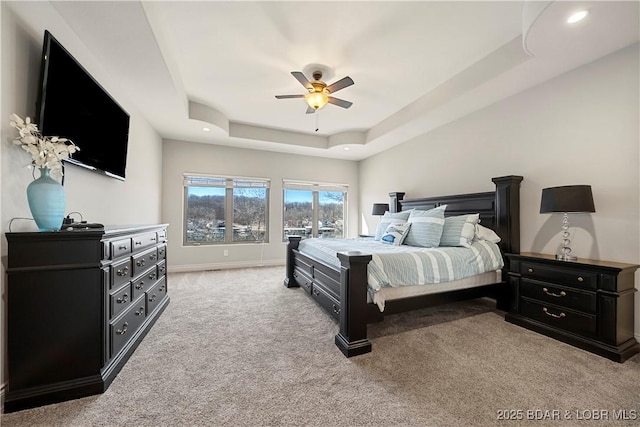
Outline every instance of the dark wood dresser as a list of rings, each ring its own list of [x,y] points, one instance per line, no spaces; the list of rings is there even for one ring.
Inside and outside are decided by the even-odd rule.
[[[50,232],[6,233],[8,243],[7,288],[7,388],[4,410],[9,412],[104,392],[169,303],[166,276],[166,224]]]
[[[634,274],[639,265],[584,259],[573,261],[559,261],[552,255],[522,253],[506,255],[510,264],[508,279],[511,295],[510,308],[504,319],[510,322],[608,358],[617,362],[623,362],[640,351],[640,346],[634,337]]]

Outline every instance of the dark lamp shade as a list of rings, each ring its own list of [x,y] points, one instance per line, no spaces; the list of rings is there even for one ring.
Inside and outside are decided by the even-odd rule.
[[[583,212],[584,213],[593,213],[595,210],[591,187],[588,185],[574,185],[570,186],[565,186],[546,188],[542,190],[540,213],[550,213],[554,212],[573,213]]]
[[[389,210],[389,204],[381,203],[373,203],[372,215],[376,216],[380,216],[382,215]]]

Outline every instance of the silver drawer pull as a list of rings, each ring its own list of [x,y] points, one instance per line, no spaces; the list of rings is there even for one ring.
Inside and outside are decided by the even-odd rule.
[[[127,332],[128,324],[126,321],[123,325],[122,329],[117,329],[116,332],[117,335],[123,335]]]
[[[566,293],[563,291],[562,291],[558,294],[551,292],[549,292],[548,288],[544,287],[543,290],[546,294],[555,297],[562,297],[566,296]]]
[[[125,266],[124,269],[120,270],[117,270],[116,274],[119,276],[126,276],[128,273],[128,266]]]
[[[319,291],[318,291],[315,289],[313,289],[313,295],[318,296],[320,295]]]
[[[152,254],[148,257],[152,260],[154,260],[158,257],[157,256],[156,254]]]
[[[340,314],[340,308],[338,307],[334,304],[333,303],[332,307],[335,314],[338,315]]]
[[[563,312],[562,311],[559,315],[557,314],[551,313],[546,309],[548,308],[544,307],[543,308],[544,313],[548,315],[549,316],[556,318],[562,318],[566,316],[567,315]]]
[[[143,315],[144,313],[144,308],[142,305],[139,310],[133,313],[137,316]]]
[[[124,293],[122,297],[117,299],[116,302],[119,303],[127,303],[128,301],[128,294]]]
[[[583,282],[584,280],[581,276],[576,279],[580,282]]]
[[[532,268],[528,268],[528,272],[531,273],[535,272],[534,271]]]
[[[154,294],[149,298],[149,302],[154,302],[157,297],[156,294]]]
[[[119,250],[125,250],[129,248],[125,245],[121,245],[119,246],[118,247]]]
[[[146,262],[145,259],[141,259],[136,262],[136,265],[139,267],[144,266]]]
[[[133,243],[137,246],[142,245],[142,241],[136,241]]]
[[[156,278],[156,273],[154,273],[156,272],[152,273],[149,275],[149,279],[151,280],[155,280]]]
[[[135,287],[139,290],[142,289],[144,285],[144,281],[139,282]]]

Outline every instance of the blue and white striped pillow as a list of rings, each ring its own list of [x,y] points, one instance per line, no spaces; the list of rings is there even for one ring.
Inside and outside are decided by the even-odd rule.
[[[405,211],[393,213],[387,211],[383,216],[380,221],[377,228],[374,240],[379,241],[389,225],[392,224],[403,223],[407,222],[410,215],[411,211]]]
[[[443,205],[427,211],[419,210],[412,210],[408,220],[411,225],[409,232],[406,237],[404,243],[406,245],[422,247],[435,247],[439,246],[445,220],[444,213],[447,205]]]
[[[440,246],[465,247],[470,247],[475,235],[476,225],[479,221],[479,214],[466,215],[454,216],[445,218],[443,230],[440,242]]]

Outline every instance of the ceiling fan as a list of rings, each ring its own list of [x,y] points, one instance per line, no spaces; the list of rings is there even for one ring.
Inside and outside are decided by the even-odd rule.
[[[308,106],[306,113],[311,114],[322,108],[328,103],[334,104],[343,108],[349,108],[353,103],[329,95],[355,83],[349,76],[347,76],[329,85],[322,81],[322,71],[313,71],[313,81],[309,81],[302,72],[294,71],[290,73],[308,90],[308,94],[292,95],[276,95],[276,99],[304,98]]]

